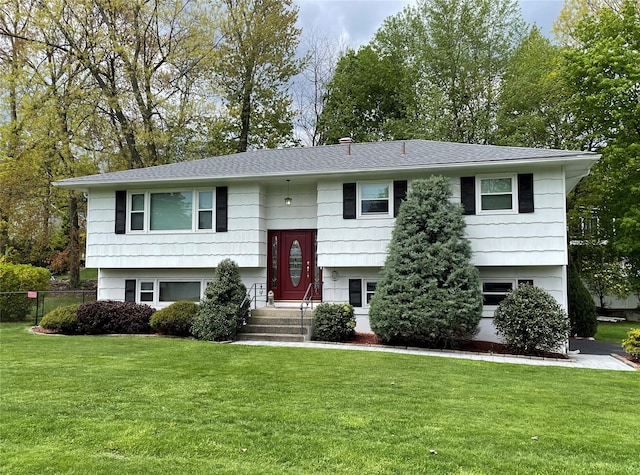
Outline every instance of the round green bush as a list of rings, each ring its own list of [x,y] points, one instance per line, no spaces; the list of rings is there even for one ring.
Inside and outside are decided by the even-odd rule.
[[[316,307],[313,324],[313,329],[314,339],[325,341],[347,341],[353,339],[355,335],[355,329],[356,323],[354,313],[354,308],[349,304],[336,304],[322,303]]]
[[[568,339],[569,321],[564,311],[551,295],[539,287],[528,285],[520,285],[501,302],[495,312],[493,321],[499,335],[503,337],[507,345],[517,354],[535,354],[536,350],[549,351],[555,351]]]
[[[632,329],[627,333],[627,338],[622,341],[622,346],[625,351],[635,359],[640,359],[640,329]]]
[[[190,335],[194,319],[198,312],[199,308],[197,303],[189,301],[178,301],[165,308],[161,309],[154,313],[151,318],[150,323],[152,330],[165,335],[186,336]]]
[[[79,304],[70,305],[59,307],[47,313],[40,322],[40,326],[45,329],[57,331],[66,334],[72,334],[76,332],[76,325],[77,311]]]

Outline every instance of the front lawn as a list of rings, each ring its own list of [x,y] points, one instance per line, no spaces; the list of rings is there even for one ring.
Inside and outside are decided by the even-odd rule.
[[[76,337],[31,335],[24,324],[0,324],[0,473],[152,474],[388,474],[454,473],[459,474],[640,474],[638,453],[640,373],[488,363],[432,357],[356,351],[226,345],[183,339],[131,337]]]
[[[616,343],[621,343],[622,340],[627,338],[627,335],[630,330],[636,328],[640,328],[640,322],[635,322],[625,321],[623,322],[614,323],[606,322],[598,322],[597,332],[594,338],[598,341]]]

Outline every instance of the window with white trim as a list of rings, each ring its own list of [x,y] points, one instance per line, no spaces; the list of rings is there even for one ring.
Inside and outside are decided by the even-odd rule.
[[[359,211],[361,216],[374,215],[390,215],[391,206],[390,205],[390,193],[391,185],[388,181],[381,183],[359,183]]]
[[[478,186],[476,187],[478,194],[478,201],[480,205],[479,212],[513,211],[516,210],[517,198],[517,187],[515,184],[515,175],[505,175],[503,176],[490,176],[478,177]]]
[[[136,193],[130,195],[130,228],[132,231],[143,230],[145,221],[145,194]]]
[[[526,285],[534,285],[534,281],[531,279],[516,279],[510,280],[504,279],[506,280],[487,280],[482,282],[483,305],[488,306],[496,306],[505,299],[508,294],[517,286]]]
[[[209,230],[213,229],[213,191],[198,191],[198,224],[197,228],[200,230]]]
[[[153,232],[164,231],[212,231],[214,227],[214,192],[210,190],[175,190],[177,191],[130,192],[129,197],[129,231],[149,231]]]
[[[377,281],[365,281],[364,285],[365,287],[365,298],[366,306],[370,306],[369,305],[374,294],[376,290],[377,285]]]
[[[154,297],[154,282],[144,281],[140,281],[140,293],[139,298],[140,302],[154,302],[155,298]]]
[[[197,302],[201,300],[204,286],[203,281],[199,280],[193,281],[170,279],[146,279],[139,281],[139,288],[138,301],[142,303],[168,303],[185,300]]]

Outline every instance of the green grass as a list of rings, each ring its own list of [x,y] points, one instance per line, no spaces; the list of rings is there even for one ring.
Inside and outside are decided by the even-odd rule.
[[[620,323],[599,322],[597,332],[595,336],[596,340],[604,342],[621,343],[622,340],[627,338],[627,335],[630,330],[636,328],[640,328],[640,322],[635,322],[625,321]]]
[[[80,281],[89,280],[98,280],[98,268],[85,268],[80,270]],[[69,274],[68,273],[57,276],[58,279],[69,279]]]
[[[128,337],[74,337],[31,335],[24,324],[1,324],[0,329],[0,473],[131,474],[423,474],[640,474],[638,453],[640,377],[639,373],[488,363],[432,357],[356,351],[226,345],[183,339]]]

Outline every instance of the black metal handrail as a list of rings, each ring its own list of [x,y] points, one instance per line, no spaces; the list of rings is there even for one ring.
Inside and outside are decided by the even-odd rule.
[[[306,310],[310,306],[313,310],[313,302],[316,297],[321,301],[322,296],[322,292],[323,282],[311,282],[308,286],[300,305],[301,327],[301,331],[304,332],[304,315]]]
[[[257,307],[257,303],[258,293],[261,297],[266,290],[266,283],[255,283],[251,286],[250,286],[240,306],[242,309],[247,301],[253,304],[253,308],[256,309]]]

